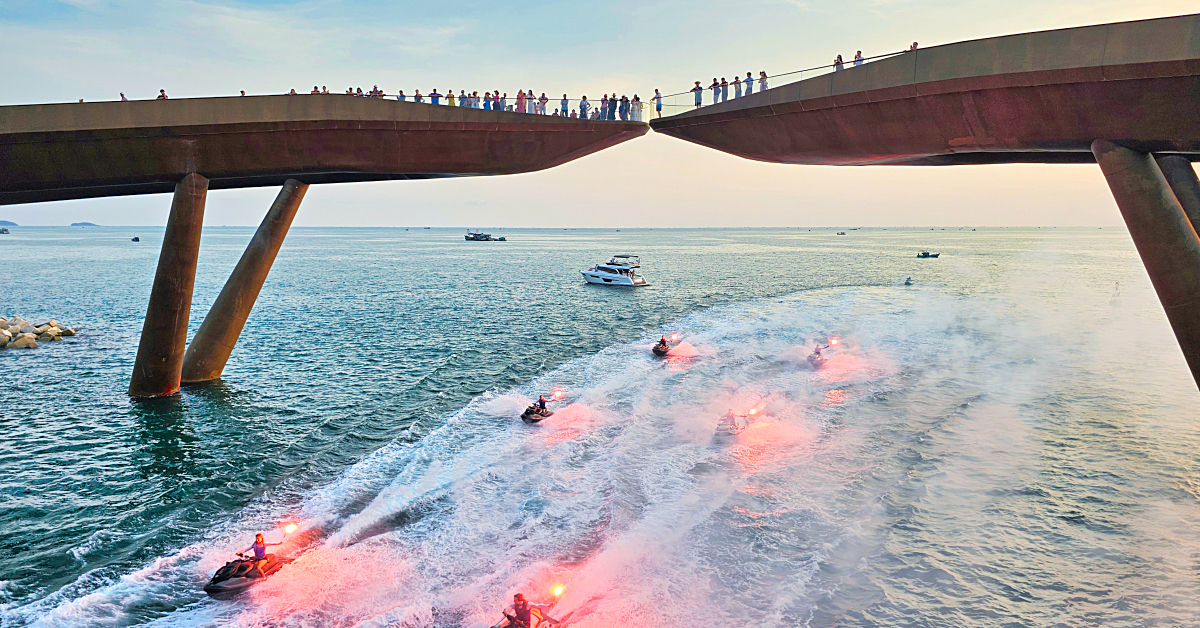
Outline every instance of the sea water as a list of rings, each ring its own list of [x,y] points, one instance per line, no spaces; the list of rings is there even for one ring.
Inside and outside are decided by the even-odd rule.
[[[125,394],[161,240],[162,228],[20,228],[0,238],[0,312],[83,327],[78,336],[34,350],[0,350],[0,624],[7,626],[489,626],[515,591],[543,603],[564,587],[553,614],[577,626],[1187,626],[1200,617],[1197,389],[1124,229],[909,229],[647,230],[504,230],[509,242],[466,243],[457,229],[292,229],[220,382],[160,400],[131,400]],[[201,591],[209,576],[260,531],[294,562],[235,601],[214,602]],[[206,229],[191,314],[193,334],[253,232],[249,228]],[[619,289],[585,285],[577,272],[616,253],[641,254],[651,288]],[[531,400],[556,388],[567,394],[551,418],[531,427],[516,418]],[[721,414],[752,408],[758,418],[742,435],[718,439],[712,434]],[[683,341],[666,360],[650,355],[652,341],[675,330]],[[815,342],[840,339],[817,371],[805,359]],[[285,538],[281,526],[294,520],[301,530]]]

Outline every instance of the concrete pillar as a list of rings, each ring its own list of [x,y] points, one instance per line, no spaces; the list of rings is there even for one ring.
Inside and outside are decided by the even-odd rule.
[[[1152,155],[1119,147],[1105,140],[1097,140],[1092,143],[1092,151],[1103,172],[1197,384],[1200,385],[1200,238]]]
[[[1200,232],[1200,183],[1190,161],[1184,157],[1176,155],[1157,157],[1156,160],[1174,194],[1192,224],[1193,228]]]
[[[129,388],[129,395],[137,397],[152,397],[172,395],[178,392],[183,362],[208,184],[206,177],[191,173],[177,183],[162,246]]]
[[[183,361],[182,383],[192,383],[211,381],[220,377],[252,309],[308,187],[305,183],[289,179],[284,185],[189,346]]]

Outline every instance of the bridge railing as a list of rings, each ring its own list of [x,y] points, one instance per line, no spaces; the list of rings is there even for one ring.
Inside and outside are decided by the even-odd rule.
[[[881,59],[896,56],[910,51],[905,50],[864,57],[860,60],[845,61],[841,64],[834,63],[762,77],[761,75],[753,76],[749,91],[745,81],[745,76],[733,78],[739,80],[739,85],[735,86],[733,80],[729,80],[727,89],[723,87],[715,91],[712,87],[712,81],[700,80],[701,106],[707,106],[757,93],[778,86],[839,71]],[[697,108],[694,90],[661,95],[661,115],[666,116],[673,115]],[[657,116],[657,107],[652,95],[645,98],[650,110],[647,112],[651,118]]]
[[[520,100],[501,91],[502,97],[496,100],[490,99],[485,100],[481,93],[477,98],[478,102],[473,102],[469,106],[480,109],[491,109],[541,115],[580,116],[583,98],[549,98],[544,104],[535,99]],[[624,108],[618,99],[615,105],[611,100],[607,102],[602,97],[594,99],[589,98],[584,111],[589,119],[603,119],[642,121],[648,121],[650,109],[649,102],[630,100]],[[447,94],[439,94],[437,105],[462,107],[462,95],[456,94],[451,101]],[[363,97],[396,100],[400,98],[397,93]],[[404,95],[403,100],[410,102],[418,102],[416,92]],[[434,104],[429,94],[421,94],[419,102]],[[604,117],[593,117],[598,115],[603,106]],[[317,95],[315,94],[296,94],[300,95]]]

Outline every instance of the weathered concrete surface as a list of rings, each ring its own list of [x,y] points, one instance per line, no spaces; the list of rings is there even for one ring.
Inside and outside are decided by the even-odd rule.
[[[293,179],[286,182],[187,349],[184,357],[181,383],[209,382],[220,377],[247,320],[304,196],[309,186]]]
[[[1200,182],[1191,163],[1187,158],[1176,155],[1162,157],[1157,157],[1157,162],[1173,192],[1191,222],[1193,227],[1200,231]]]
[[[179,390],[201,235],[208,183],[204,177],[194,173],[184,176],[175,187],[175,191],[129,388],[129,395],[136,397],[154,397],[175,394]]]
[[[645,123],[593,121],[339,95],[298,95],[10,106],[0,107],[0,204],[170,191],[190,171],[205,176],[213,189],[281,185],[290,177],[310,183],[364,181],[520,173],[552,167],[644,134],[649,128]]]
[[[1100,136],[1140,152],[1175,153],[1200,159],[1200,14],[1014,35],[925,48],[650,122],[656,131],[751,159],[781,163],[847,165],[890,164],[933,165],[1024,162],[1051,163],[1094,163],[1090,143]]]
[[[1147,154],[1126,149],[1104,140],[1096,140],[1093,144],[1093,151],[1108,183],[1197,384],[1200,385],[1200,238],[1153,157]]]

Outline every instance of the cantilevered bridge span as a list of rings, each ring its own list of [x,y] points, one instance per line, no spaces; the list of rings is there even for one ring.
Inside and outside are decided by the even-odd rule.
[[[209,381],[220,377],[309,184],[511,174],[547,169],[647,133],[646,123],[590,120],[327,94],[13,106],[0,107],[0,204],[165,192],[174,194],[129,390],[134,397],[171,395],[184,383]],[[207,190],[280,185],[282,189],[190,345],[186,340]]]
[[[840,165],[957,165],[1009,163],[1099,163],[1195,378],[1200,383],[1200,186],[1191,163],[1200,158],[1200,14],[1173,17],[1004,36],[920,49],[654,121],[650,124],[658,132],[754,160],[795,164]]]

